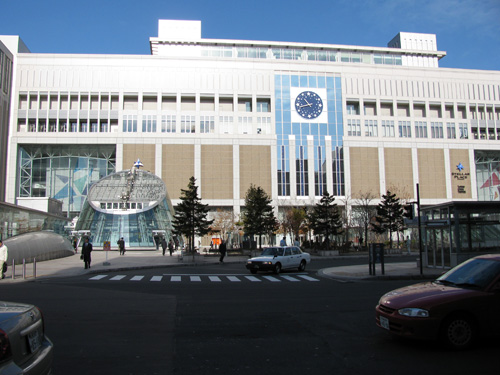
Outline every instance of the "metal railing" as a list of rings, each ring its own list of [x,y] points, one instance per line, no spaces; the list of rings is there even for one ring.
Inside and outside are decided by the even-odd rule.
[[[23,259],[22,264],[22,277],[23,279],[27,279],[29,277],[27,273],[27,264],[25,259]],[[11,273],[11,277],[13,281],[16,277],[16,269],[15,260],[12,260]],[[34,258],[33,261],[32,273],[31,277],[36,278],[36,258]]]

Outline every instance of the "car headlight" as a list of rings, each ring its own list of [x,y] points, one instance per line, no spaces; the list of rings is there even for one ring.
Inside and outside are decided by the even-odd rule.
[[[429,317],[429,312],[426,310],[418,308],[404,308],[397,311],[401,315],[411,317],[419,317],[424,318]]]
[[[271,265],[273,263],[270,261],[265,261],[267,262],[263,262],[263,264],[267,265]]]

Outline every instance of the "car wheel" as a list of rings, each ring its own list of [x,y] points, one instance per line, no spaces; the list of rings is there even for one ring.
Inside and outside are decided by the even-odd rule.
[[[304,260],[302,260],[298,268],[298,270],[302,272],[303,271],[305,270],[306,266],[306,261]]]
[[[274,268],[274,272],[275,274],[279,274],[281,271],[281,264],[279,263],[277,263]]]
[[[249,271],[253,274],[256,274],[257,272],[257,270],[251,270]]]
[[[458,314],[452,316],[445,321],[442,327],[441,334],[441,338],[445,344],[454,349],[465,349],[469,347],[473,344],[476,337],[476,327],[472,318],[464,314]]]

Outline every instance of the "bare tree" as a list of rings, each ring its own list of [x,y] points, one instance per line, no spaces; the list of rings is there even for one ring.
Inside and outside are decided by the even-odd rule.
[[[214,220],[212,226],[211,225],[213,232],[219,233],[222,239],[226,240],[229,233],[233,232],[236,228],[236,224],[234,214],[232,210],[226,210],[218,208],[215,213],[211,214]]]
[[[378,207],[372,204],[376,197],[371,191],[367,192],[359,192],[358,197],[355,201],[356,208],[356,212],[354,216],[356,221],[358,222],[361,229],[361,236],[360,236],[363,240],[365,246],[366,246],[368,239],[370,223],[371,223],[373,217],[376,216],[376,208]],[[360,244],[363,245],[363,243]]]

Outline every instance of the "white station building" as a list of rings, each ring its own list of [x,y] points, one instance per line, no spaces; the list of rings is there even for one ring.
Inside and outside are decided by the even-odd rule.
[[[438,63],[447,53],[437,49],[436,35],[401,32],[384,47],[213,39],[202,39],[201,21],[159,20],[158,37],[150,38],[151,55],[103,55],[31,53],[18,36],[0,36],[0,98],[1,162],[0,199],[16,204],[42,197],[59,199],[69,217],[79,214],[91,184],[110,174],[126,169],[139,158],[146,169],[163,180],[174,207],[192,175],[196,178],[201,198],[214,210],[229,210],[238,216],[250,184],[262,187],[272,198],[279,214],[285,208],[316,204],[324,192],[336,195],[339,204],[371,195],[378,199],[389,190],[408,200],[416,200],[418,183],[422,205],[430,206],[455,201],[500,201],[500,71],[488,71],[440,68]]]

